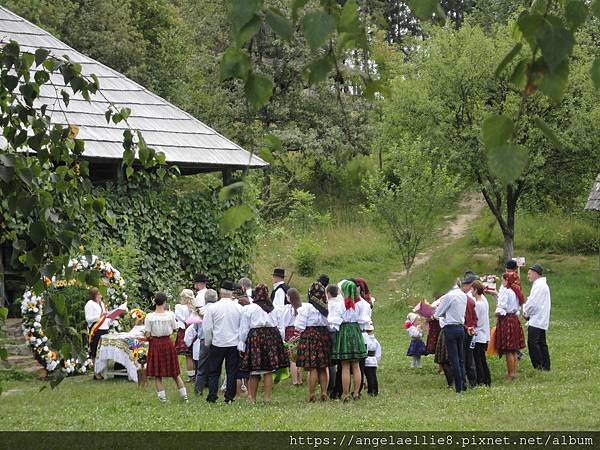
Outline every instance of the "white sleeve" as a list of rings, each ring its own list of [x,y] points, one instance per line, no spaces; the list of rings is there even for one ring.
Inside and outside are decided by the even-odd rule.
[[[171,326],[172,330],[174,330],[178,329],[178,325],[174,314],[171,314]]]
[[[150,319],[149,321],[150,315],[151,314],[147,314],[144,323],[144,332],[147,333],[152,334],[152,325]]]
[[[382,353],[381,348],[379,341],[375,340],[376,344],[375,356],[378,363],[380,362]]]
[[[205,338],[205,343],[206,347],[210,347],[212,343],[213,320],[212,317],[212,307],[206,309],[204,319],[202,325]]]
[[[540,291],[534,283],[530,295],[527,300],[523,307],[523,311],[526,316],[531,316],[535,314],[537,308],[540,295]]]
[[[372,310],[370,306],[366,301],[363,300],[359,302],[360,307],[359,312],[358,323],[362,330],[367,325],[368,325],[371,320],[371,318]]]
[[[509,295],[508,289],[504,288],[505,289],[501,289],[498,295],[497,300],[497,306],[495,312],[495,314],[503,316],[506,315],[508,305]]]
[[[238,347],[238,351],[244,352],[246,347],[246,341],[248,334],[250,330],[250,317],[252,312],[247,309],[242,312],[240,320],[239,338]],[[249,309],[249,306],[245,307]]]
[[[189,347],[193,344],[195,339],[197,335],[195,326],[189,326],[186,330],[185,332],[184,339],[185,344]]]
[[[418,330],[416,326],[412,326],[408,329],[408,333],[411,338],[419,338],[422,336],[422,332],[419,330]]]
[[[299,307],[298,314],[294,322],[294,327],[301,332],[305,330],[307,326],[307,322],[308,316],[307,311],[308,307],[304,306],[300,308]]]
[[[273,299],[273,305],[277,308],[282,309],[285,305],[285,294],[284,289],[280,288],[275,291],[274,301]]]
[[[286,313],[276,309],[273,311],[277,311],[278,317],[277,323],[278,329],[283,340],[285,337],[285,327]]]
[[[175,307],[175,319],[181,322],[184,323],[187,318],[185,312],[185,310],[188,308],[184,305],[178,304]]]
[[[343,312],[342,308],[344,307],[343,302],[342,304],[336,303],[333,308],[329,312],[328,317],[328,321],[334,331],[339,331],[339,328],[343,320],[342,316]]]
[[[85,306],[85,321],[92,324],[98,320],[101,314],[101,309],[100,307],[100,312],[98,312],[98,308],[95,308],[94,305],[88,302]]]

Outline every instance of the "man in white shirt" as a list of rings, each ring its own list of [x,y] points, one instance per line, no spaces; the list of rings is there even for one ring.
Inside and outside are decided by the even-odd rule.
[[[286,294],[289,288],[287,284],[285,284],[285,273],[284,269],[276,268],[273,273],[272,277],[273,285],[273,289],[271,293],[271,301],[275,307],[281,309],[285,306],[286,302]]]
[[[195,390],[196,395],[201,395],[205,387],[208,387],[208,363],[209,349],[205,344],[203,324],[195,324],[201,328],[198,331],[199,347],[198,358],[196,367]],[[218,301],[218,297],[217,292],[211,289],[207,289],[205,296],[205,300],[206,302],[204,307],[199,310],[203,318],[207,315],[208,310]]]
[[[198,308],[205,306],[205,296],[207,289],[207,280],[206,276],[202,273],[197,273],[194,278],[194,288],[197,292],[193,302],[193,307]]]
[[[238,347],[241,312],[242,307],[235,302],[232,298],[234,283],[226,280],[221,283],[221,299],[212,305],[205,312],[203,323],[203,328],[205,340],[205,345],[209,348],[208,357],[208,382],[209,392],[206,400],[211,403],[215,403],[218,397],[219,379],[223,362],[225,362],[227,381],[225,395],[225,403],[233,403],[236,393],[236,377],[239,366],[239,358]]]
[[[543,272],[543,268],[539,264],[535,264],[528,269],[528,280],[533,283],[530,295],[523,307],[523,312],[525,317],[528,322],[528,348],[531,361],[534,368],[549,371],[550,369],[550,358],[548,348],[546,341],[546,331],[548,331],[551,306],[551,300],[549,288],[546,281],[546,278],[542,276]]]

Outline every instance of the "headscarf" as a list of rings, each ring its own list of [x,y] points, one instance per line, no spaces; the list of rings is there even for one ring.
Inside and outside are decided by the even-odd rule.
[[[521,285],[520,280],[518,276],[515,272],[507,272],[503,274],[503,279],[507,281],[508,287],[514,291],[518,299],[520,305],[523,305],[525,302],[524,296],[521,289]]]
[[[372,306],[372,300],[371,296],[370,291],[366,282],[363,278],[356,278],[354,279],[357,285],[360,286],[361,290],[361,294],[363,299],[366,300],[369,305]]]
[[[328,317],[328,309],[326,296],[324,287],[319,281],[312,283],[308,291],[308,302],[314,306],[323,316]]]
[[[270,300],[268,288],[266,285],[261,283],[256,286],[254,290],[254,303],[261,307],[266,313],[272,312],[274,308],[272,301]]]
[[[355,282],[348,280],[344,280],[341,285],[342,294],[344,298],[344,302],[346,310],[355,308],[355,303],[361,299],[357,292],[357,287]]]

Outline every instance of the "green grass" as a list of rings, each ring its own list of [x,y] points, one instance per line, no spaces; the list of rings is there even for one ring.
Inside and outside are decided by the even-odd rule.
[[[402,270],[398,260],[382,235],[370,229],[346,224],[319,233],[323,251],[320,267],[334,278],[362,274],[369,282],[378,302],[374,311],[376,334],[383,347],[383,358],[379,371],[380,396],[349,403],[306,404],[306,389],[293,389],[288,379],[274,388],[274,404],[252,406],[241,400],[228,408],[222,404],[209,405],[201,398],[192,398],[188,405],[179,404],[173,382],[167,383],[168,404],[159,404],[151,384],[145,390],[123,380],[95,382],[88,377],[77,377],[65,380],[56,390],[42,389],[47,384],[39,381],[4,381],[5,392],[0,398],[1,430],[345,430],[600,430],[600,416],[595,413],[600,393],[597,344],[600,340],[600,274],[596,257],[526,254],[528,262],[538,261],[546,267],[553,300],[551,326],[548,337],[553,369],[550,373],[535,372],[526,358],[519,364],[519,379],[512,383],[504,380],[504,360],[490,359],[493,386],[469,391],[461,397],[445,387],[444,376],[437,375],[432,357],[425,357],[422,370],[411,370],[405,353],[409,342],[403,323],[410,306],[423,295],[429,295],[447,285],[467,267],[482,272],[494,272],[500,253],[496,250],[469,247],[468,239],[456,242],[414,272],[410,278],[389,283],[388,273]],[[270,280],[270,269],[278,265],[290,267],[289,255],[293,246],[292,238],[283,238],[260,247],[256,262],[256,271],[260,280]],[[292,284],[305,290],[311,280],[295,275]],[[529,293],[529,284],[525,281],[525,292]]]

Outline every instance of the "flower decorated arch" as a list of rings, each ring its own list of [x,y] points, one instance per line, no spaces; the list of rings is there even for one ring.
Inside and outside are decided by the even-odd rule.
[[[39,294],[34,293],[32,289],[27,289],[23,295],[21,308],[22,318],[22,331],[24,336],[33,352],[34,357],[41,363],[49,374],[61,369],[65,376],[77,375],[86,373],[93,364],[87,353],[85,357],[72,358],[66,358],[59,349],[52,348],[52,344],[45,332],[43,326],[44,309],[46,302],[47,290]],[[79,277],[75,276],[77,272],[93,273],[99,277],[98,285],[106,287],[106,296],[109,306],[121,304],[127,300],[127,295],[124,291],[125,281],[118,270],[109,263],[93,255],[90,260],[84,255],[70,260],[61,277],[43,278],[46,288],[52,287],[59,289],[69,286],[78,285],[87,288],[91,287]],[[66,278],[67,271],[72,272],[73,276]],[[118,323],[114,322],[111,326],[119,327]]]

